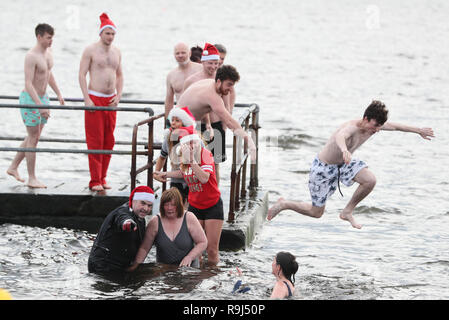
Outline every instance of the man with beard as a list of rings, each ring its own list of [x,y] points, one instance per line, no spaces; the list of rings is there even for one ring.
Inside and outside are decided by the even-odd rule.
[[[100,40],[86,48],[81,58],[79,73],[79,82],[86,106],[103,106],[116,107],[121,99],[123,87],[123,77],[121,59],[121,53],[119,49],[112,45],[116,31],[116,26],[104,12],[100,17],[101,23],[99,34]],[[116,111],[91,111],[85,110],[85,125],[86,141],[88,149],[107,150],[112,150],[115,143],[114,133],[116,122]],[[111,154],[88,154],[90,177],[89,188],[93,191],[100,192],[111,188],[106,181],[107,172],[111,158]],[[86,76],[89,71],[90,79],[89,85],[87,85]]]
[[[225,125],[232,130],[234,134],[248,141],[248,146],[252,161],[256,161],[256,148],[252,139],[232,116],[226,108],[222,97],[230,93],[231,89],[240,78],[239,74],[233,66],[229,65],[223,65],[216,73],[215,80],[211,79],[206,79],[195,82],[182,94],[178,102],[178,106],[186,106],[193,115],[197,121],[201,120],[212,111],[216,114]]]
[[[129,202],[113,210],[105,219],[98,233],[90,253],[88,261],[88,268],[89,272],[101,274],[108,274],[111,272],[121,272],[126,270],[134,260],[145,234],[145,216],[151,214],[153,204],[155,199],[153,190],[149,187],[145,186],[139,186],[134,189],[130,195]]]
[[[207,116],[202,119],[201,127],[198,129],[205,138],[207,144],[207,148],[213,153],[216,170],[216,177],[219,185],[220,177],[219,164],[226,160],[226,150],[225,131],[226,127],[214,112],[210,112]],[[223,65],[225,55],[220,52],[218,48],[213,45],[206,43],[202,53],[201,62],[203,66],[202,71],[198,72],[187,79],[184,84],[184,90],[197,81],[205,79],[215,79],[217,69]],[[235,96],[233,88],[231,88],[230,92],[221,96],[227,110],[232,114],[231,101],[231,97],[232,95],[235,102]],[[225,46],[219,45],[222,50]]]
[[[185,43],[177,43],[174,48],[174,56],[178,64],[176,68],[169,72],[166,79],[166,87],[165,110],[165,117],[167,118],[170,111],[173,108],[175,99],[176,97],[176,102],[184,90],[184,83],[187,78],[196,73],[202,70],[202,66],[198,64],[191,61],[190,58],[191,53],[188,47]]]

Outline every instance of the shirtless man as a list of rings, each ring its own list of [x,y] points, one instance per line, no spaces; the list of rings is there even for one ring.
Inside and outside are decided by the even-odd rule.
[[[247,134],[236,120],[232,116],[226,108],[222,97],[228,94],[237,81],[239,81],[240,77],[236,69],[233,66],[227,65],[220,68],[216,74],[215,80],[209,79],[200,80],[192,84],[181,96],[178,102],[178,106],[187,106],[189,110],[193,115],[197,121],[201,120],[211,111],[215,112],[223,123],[232,130],[234,134],[248,141],[248,146],[252,161],[256,161],[256,147],[251,137]]]
[[[174,55],[177,62],[179,66],[168,73],[166,80],[166,87],[165,110],[165,117],[167,118],[170,111],[173,108],[175,99],[178,100],[184,89],[184,83],[187,78],[196,73],[202,71],[202,66],[199,64],[191,61],[190,58],[191,53],[188,47],[185,43],[178,43],[174,48]]]
[[[383,103],[379,101],[373,101],[366,110],[362,119],[349,121],[340,126],[328,141],[322,150],[314,160],[310,173],[309,188],[311,195],[312,203],[291,201],[281,198],[269,209],[267,219],[271,220],[282,210],[292,210],[311,217],[319,218],[324,214],[326,200],[332,195],[339,185],[339,181],[350,187],[355,182],[360,183],[350,200],[340,215],[341,219],[349,221],[354,228],[360,229],[361,225],[356,222],[352,214],[354,209],[373,189],[376,183],[376,177],[367,169],[367,165],[363,161],[352,159],[352,153],[374,134],[381,130],[411,132],[419,134],[423,139],[430,140],[434,135],[432,128],[418,128],[396,123],[387,122],[388,111]]]
[[[201,62],[203,66],[202,70],[196,73],[187,79],[184,84],[184,91],[192,84],[200,80],[207,79],[215,79],[216,72],[220,64],[221,57],[220,53],[216,47],[206,42],[202,55]],[[214,140],[215,134],[215,129],[217,132],[217,141],[224,142],[225,134],[222,124],[218,116],[212,112],[204,117],[202,121],[200,130],[202,135],[206,138],[207,144],[211,144]],[[211,151],[214,157],[217,181],[219,185],[220,178],[219,164],[225,160],[225,149],[226,147],[224,143],[219,144],[215,143],[213,145],[217,145],[216,148],[212,148]],[[229,93],[222,97],[229,112]],[[210,149],[209,145],[208,149]]]
[[[117,106],[122,96],[123,84],[123,77],[121,59],[121,53],[119,49],[112,45],[116,31],[116,26],[104,12],[100,17],[101,22],[100,31],[100,40],[86,48],[81,59],[79,73],[79,81],[84,100],[86,106]],[[116,121],[116,111],[89,111],[85,110],[85,125],[86,141],[88,149],[107,150],[112,150],[115,144],[114,133]],[[91,177],[89,184],[89,188],[93,191],[99,192],[111,188],[106,181],[106,177],[111,155],[101,154],[88,154],[90,175]],[[87,86],[86,76],[88,72],[91,80]]]
[[[35,29],[35,33],[37,40],[37,44],[31,49],[27,53],[25,57],[25,87],[20,95],[19,104],[36,105],[48,105],[50,102],[46,93],[47,85],[51,87],[56,94],[61,105],[64,105],[64,101],[51,70],[54,63],[51,48],[54,30],[49,24],[39,24]],[[19,147],[23,148],[36,148],[38,142],[42,131],[50,115],[50,109],[21,108],[21,112],[22,118],[27,130],[27,136]],[[18,152],[6,172],[22,183],[26,181],[19,176],[18,167],[23,159],[26,158],[28,173],[29,177],[27,185],[32,188],[46,188],[46,186],[37,179],[35,174],[36,152]]]

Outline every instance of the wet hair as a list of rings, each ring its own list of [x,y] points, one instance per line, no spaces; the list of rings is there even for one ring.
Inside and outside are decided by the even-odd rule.
[[[162,217],[165,217],[165,211],[164,207],[165,203],[167,203],[173,200],[176,207],[177,215],[178,218],[182,217],[184,210],[182,197],[178,189],[174,187],[171,188],[166,190],[162,193],[160,201],[160,212]]]
[[[48,24],[44,23],[40,23],[42,24],[38,24],[35,29],[35,32],[36,38],[39,34],[42,38],[46,32],[47,33],[50,35],[54,35],[54,28]]]
[[[198,46],[190,48],[191,52],[190,60],[194,62],[200,63],[201,61],[202,53],[203,49],[201,47]]]
[[[294,284],[295,282],[295,273],[297,272],[298,268],[298,264],[296,260],[295,256],[288,252],[284,252],[282,251],[277,253],[276,258],[276,262],[280,267],[282,271],[282,272],[287,279]],[[293,275],[293,280],[292,278]]]
[[[377,100],[373,100],[369,106],[366,109],[364,113],[363,118],[365,118],[366,117],[369,122],[371,119],[375,119],[378,124],[382,125],[387,121],[388,117],[388,110],[383,102]]]
[[[216,48],[220,53],[225,53],[226,55],[227,51],[224,45],[220,44],[214,44],[214,45]]]
[[[216,75],[215,80],[216,81],[220,80],[222,82],[226,80],[230,80],[234,82],[236,82],[240,80],[240,76],[236,68],[230,65],[223,65],[216,71]]]

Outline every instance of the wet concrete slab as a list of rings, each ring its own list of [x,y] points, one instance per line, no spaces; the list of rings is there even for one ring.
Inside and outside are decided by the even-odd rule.
[[[100,193],[90,191],[83,181],[71,181],[67,183],[59,181],[46,180],[47,189],[32,189],[23,184],[13,183],[9,179],[0,179],[0,223],[9,223],[41,227],[52,227],[85,230],[93,234],[97,233],[106,215],[110,212],[128,201],[130,192],[129,185],[118,185],[107,191]],[[220,250],[241,250],[248,246],[253,239],[257,231],[262,225],[268,211],[268,194],[261,190],[253,192],[240,202],[240,210],[236,211],[234,222],[228,222],[229,200],[229,187],[221,187],[225,217],[220,244]],[[153,209],[153,215],[158,212],[161,189],[156,191],[156,199]]]

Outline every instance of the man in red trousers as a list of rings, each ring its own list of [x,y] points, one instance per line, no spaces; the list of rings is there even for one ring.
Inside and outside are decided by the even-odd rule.
[[[104,12],[100,17],[101,24],[99,34],[101,40],[88,46],[83,53],[80,64],[79,75],[79,81],[86,106],[117,106],[121,98],[123,87],[123,77],[121,59],[121,53],[119,49],[112,45],[116,31],[116,26]],[[89,111],[85,110],[85,124],[86,140],[88,149],[107,150],[112,150],[115,144],[114,133],[116,121],[116,111]],[[93,191],[103,191],[111,188],[106,181],[106,177],[111,155],[95,154],[89,154],[89,167],[91,178],[89,184],[89,188]],[[89,85],[87,85],[86,76],[88,72],[90,79]]]

